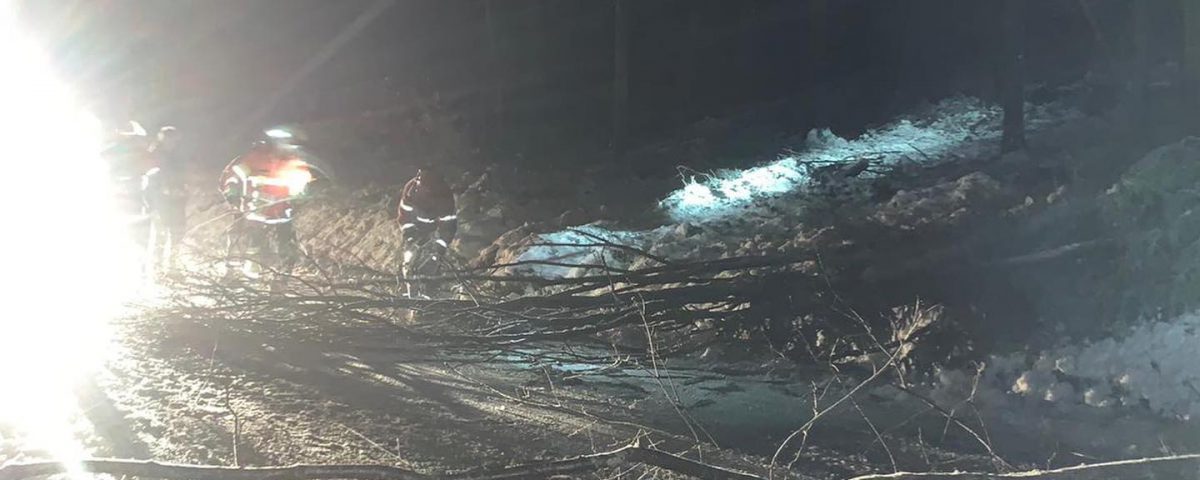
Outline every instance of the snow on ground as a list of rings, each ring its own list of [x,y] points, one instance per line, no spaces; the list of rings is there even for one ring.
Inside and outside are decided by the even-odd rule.
[[[811,131],[808,135],[802,152],[762,165],[740,170],[726,170],[689,179],[684,187],[668,195],[660,204],[674,221],[705,223],[746,215],[747,206],[758,200],[769,200],[801,189],[809,177],[805,166],[850,163],[866,157],[883,164],[894,164],[906,161],[932,162],[954,157],[975,158],[994,153],[1001,134],[1002,111],[998,108],[971,97],[954,97],[940,102],[923,111],[870,131],[855,139],[844,139],[825,129]],[[1044,106],[1029,106],[1027,114],[1028,129],[1035,130],[1067,120],[1077,113],[1072,110],[1051,104]]]
[[[652,240],[660,237],[660,229],[642,231],[610,230],[597,225],[584,225],[567,230],[543,234],[522,255],[517,258],[516,262],[546,262],[546,264],[525,265],[509,269],[512,272],[554,279],[577,277],[585,275],[597,266],[605,266],[613,268],[627,268],[633,263],[626,256],[627,252],[603,246],[607,244],[623,245],[641,249],[647,248]],[[564,265],[579,265],[578,267]]]
[[[1192,313],[1166,321],[1139,324],[1124,334],[1087,344],[1074,344],[1033,355],[1017,354],[994,357],[989,361],[983,380],[986,386],[1002,393],[1011,393],[1065,407],[1086,406],[1098,408],[1119,407],[1147,408],[1155,414],[1165,417],[1187,419],[1200,415],[1200,363],[1200,313]],[[943,392],[960,389],[971,380],[960,372],[943,372],[938,386]]]
[[[516,258],[518,262],[543,261],[597,265],[625,268],[647,265],[647,258],[598,245],[597,238],[647,250],[658,256],[675,259],[768,253],[785,248],[797,232],[796,217],[804,206],[795,200],[809,180],[807,166],[852,163],[866,157],[886,165],[904,161],[937,162],[959,158],[984,158],[996,153],[1001,133],[1002,110],[972,97],[953,97],[853,139],[840,138],[826,129],[811,131],[801,152],[768,163],[741,170],[725,170],[688,178],[684,186],[666,196],[657,206],[675,223],[656,228],[637,231],[614,229],[594,224],[546,234]],[[1027,106],[1027,128],[1033,132],[1079,117],[1078,111],[1056,104]],[[558,278],[583,275],[590,269],[540,265],[511,268],[508,272]]]

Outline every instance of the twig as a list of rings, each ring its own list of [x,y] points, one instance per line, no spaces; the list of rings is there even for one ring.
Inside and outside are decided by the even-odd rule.
[[[1117,240],[1109,238],[1101,238],[1059,246],[1049,249],[1002,259],[991,262],[987,266],[997,267],[1004,266],[1017,266],[1042,262],[1056,259],[1082,251],[1116,245]]]
[[[435,479],[458,480],[489,480],[535,478],[598,470],[628,463],[639,463],[702,479],[713,480],[763,480],[758,476],[702,463],[669,453],[635,444],[610,451],[553,461],[532,463],[510,467],[478,469],[456,474],[429,475],[398,467],[381,465],[322,465],[300,464],[288,466],[260,467],[225,467],[114,459],[87,459],[70,465],[58,462],[45,462],[3,465],[0,469],[0,480],[20,480],[64,473],[79,470],[94,473],[175,480],[275,480],[288,479],[311,480],[338,479],[389,480],[420,480]]]
[[[378,443],[372,440],[356,430],[346,425],[342,424],[342,426],[349,432],[353,434],[381,452],[399,461],[405,460],[397,453],[389,450]]]
[[[1048,478],[1082,473],[1091,471],[1140,466],[1147,466],[1165,463],[1200,461],[1200,454],[1185,454],[1168,456],[1121,460],[1088,464],[1083,464],[1055,469],[1039,469],[1015,472],[1000,473],[955,471],[949,472],[899,472],[887,474],[872,474],[853,477],[847,480],[929,479],[939,478],[962,479],[1019,479]]]
[[[952,423],[971,435],[985,450],[997,464],[1006,468],[1012,468],[1011,464],[996,453],[991,444],[986,438],[974,429],[959,419],[953,412],[946,409],[939,405],[932,399],[912,389],[902,385],[894,383],[892,385],[899,390],[919,400],[930,408],[941,414],[946,419],[948,423]]]
[[[613,242],[598,235],[576,229],[570,229],[569,231],[579,234],[597,241],[602,245],[613,248],[628,251],[655,261],[663,265],[672,265],[675,263],[661,256],[652,254],[645,250],[630,246]]]
[[[815,425],[818,420],[838,407],[868,385],[881,376],[893,366],[902,349],[897,348],[892,353],[885,364],[881,367],[876,369],[867,379],[861,382],[840,398],[814,415],[811,419],[784,439],[773,455],[769,464],[769,478],[774,478],[774,470],[779,457],[786,448],[789,443],[799,435],[804,434]]]
[[[224,392],[224,403],[226,408],[232,416],[233,422],[232,451],[233,449],[233,464],[236,468],[241,466],[239,453],[241,440],[241,418],[237,411],[234,407],[231,400],[231,391],[233,387],[233,381],[226,388]]]
[[[852,405],[866,423],[882,447],[888,458],[892,468],[893,472],[899,471],[896,460],[889,446],[884,439],[880,432],[855,399],[849,399]]]
[[[679,416],[692,435],[694,440],[699,444],[700,440],[696,428],[699,428],[712,443],[716,445],[715,439],[685,411],[681,404],[680,398],[676,387],[668,371],[666,384],[664,383],[659,367],[658,351],[655,345],[653,330],[647,319],[645,311],[645,305],[643,301],[639,307],[639,314],[642,319],[644,331],[647,337],[648,353],[651,362],[652,370],[650,374],[660,388],[664,396]],[[667,388],[668,383],[670,387],[670,394]]]

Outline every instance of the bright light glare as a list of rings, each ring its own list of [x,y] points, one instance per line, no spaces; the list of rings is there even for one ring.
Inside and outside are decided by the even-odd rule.
[[[0,131],[4,133],[0,151],[8,161],[10,177],[0,192],[0,216],[6,224],[0,239],[0,288],[4,293],[4,311],[0,318],[0,384],[5,386],[0,397],[0,423],[16,427],[31,438],[29,447],[47,451],[68,464],[85,453],[73,434],[71,419],[80,409],[73,390],[79,380],[101,365],[109,346],[109,323],[136,283],[136,253],[118,215],[106,168],[100,158],[99,122],[77,105],[69,89],[58,79],[37,46],[21,33],[11,0],[0,0],[0,62],[6,69],[0,80]]]
[[[313,176],[305,162],[297,161],[287,163],[278,173],[279,181],[287,188],[289,196],[297,196],[303,194],[309,184],[313,181]]]
[[[265,132],[268,137],[279,139],[289,139],[293,137],[291,133],[285,130],[279,129],[272,129]]]
[[[122,134],[129,135],[143,136],[147,135],[147,131],[139,122],[135,121],[130,121],[128,126],[129,128],[121,131]]]

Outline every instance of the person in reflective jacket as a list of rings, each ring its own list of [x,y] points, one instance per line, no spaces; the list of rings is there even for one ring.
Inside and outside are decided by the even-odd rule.
[[[167,273],[175,270],[179,247],[186,229],[186,207],[188,198],[185,186],[185,166],[186,160],[180,144],[180,134],[174,126],[164,126],[158,132],[155,139],[148,148],[149,168],[143,178],[143,194],[147,212],[152,220],[151,225],[150,240],[155,263],[164,266]]]
[[[415,262],[428,260],[418,257],[418,253],[427,249],[433,249],[431,261],[438,262],[437,256],[445,253],[457,232],[457,220],[455,199],[450,186],[439,173],[429,168],[418,170],[417,175],[406,183],[398,204],[397,217],[401,231],[402,273],[407,278],[414,273]],[[413,293],[412,284],[408,284],[410,297]]]
[[[227,232],[227,268],[241,263],[244,271],[249,272],[250,263],[245,262],[246,251],[250,245],[265,246],[272,240],[283,263],[280,269],[286,273],[290,271],[298,259],[300,251],[292,221],[295,215],[295,200],[303,196],[314,178],[314,170],[299,150],[304,139],[298,133],[275,129],[267,131],[267,138],[254,143],[248,152],[236,158],[225,167],[219,179],[219,188],[227,202],[239,215]],[[272,238],[259,238],[269,234]]]

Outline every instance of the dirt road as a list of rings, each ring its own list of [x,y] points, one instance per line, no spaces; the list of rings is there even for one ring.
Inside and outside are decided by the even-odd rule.
[[[685,369],[640,376],[635,369],[606,370],[601,365],[534,365],[519,357],[453,358],[412,346],[385,328],[358,325],[311,329],[254,321],[238,325],[212,325],[132,319],[120,323],[120,344],[107,368],[80,390],[81,417],[75,419],[80,441],[92,454],[208,464],[371,463],[391,464],[433,473],[493,465],[508,465],[601,451],[627,444],[641,434],[662,448],[734,468],[757,472],[763,460],[738,450],[714,448],[708,436],[733,438],[734,429],[691,417],[673,407],[682,403],[696,413],[715,402],[695,392],[738,397],[749,387],[724,380],[722,375]],[[864,469],[854,461],[812,449],[805,472],[813,478],[836,478]],[[34,459],[51,453],[30,452],[17,436],[10,438],[8,459]],[[767,424],[765,419],[736,427],[755,429]],[[621,472],[596,472],[602,478]]]

